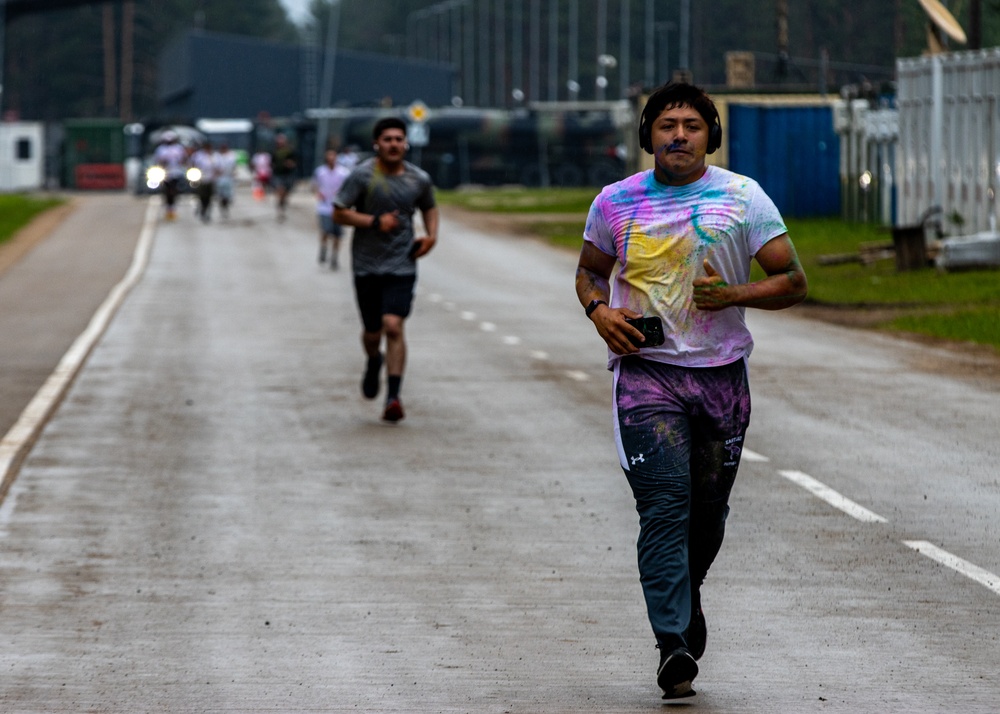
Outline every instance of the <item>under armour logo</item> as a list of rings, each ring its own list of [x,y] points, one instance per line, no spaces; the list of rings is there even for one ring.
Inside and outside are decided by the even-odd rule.
[[[639,454],[639,455],[631,457],[631,464],[634,465],[638,463],[644,463],[645,459],[644,458],[644,454]]]

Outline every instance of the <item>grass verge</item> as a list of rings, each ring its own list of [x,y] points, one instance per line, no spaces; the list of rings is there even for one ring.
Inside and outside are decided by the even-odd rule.
[[[0,245],[8,240],[19,230],[26,225],[39,214],[64,202],[61,198],[38,198],[22,194],[0,194]]]
[[[944,273],[931,268],[897,273],[893,259],[880,259],[870,263],[850,262],[832,265],[821,264],[819,257],[834,254],[859,254],[862,245],[892,240],[888,228],[864,224],[849,224],[835,218],[787,219],[789,231],[809,280],[809,303],[886,316],[858,323],[890,331],[914,333],[952,341],[969,342],[1000,348],[1000,270],[978,270]],[[517,215],[524,229],[554,244],[579,250],[588,209],[598,189],[531,189],[519,188],[473,189],[439,192],[440,202],[469,210]],[[763,274],[755,263],[752,279],[759,279]],[[531,220],[530,214],[539,214],[538,221]]]

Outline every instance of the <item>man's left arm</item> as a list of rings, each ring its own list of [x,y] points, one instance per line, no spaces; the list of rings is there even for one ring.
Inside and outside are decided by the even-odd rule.
[[[728,285],[706,258],[704,262],[705,276],[693,280],[695,305],[699,310],[716,311],[731,307],[751,307],[769,310],[778,310],[790,307],[803,301],[807,293],[807,280],[789,236],[785,233],[765,243],[756,254],[755,258],[768,277],[760,281],[735,285]]]
[[[427,235],[414,240],[418,245],[416,250],[413,255],[414,259],[419,258],[427,254],[434,246],[437,240],[439,221],[438,209],[436,205],[429,208],[421,210],[422,219]]]

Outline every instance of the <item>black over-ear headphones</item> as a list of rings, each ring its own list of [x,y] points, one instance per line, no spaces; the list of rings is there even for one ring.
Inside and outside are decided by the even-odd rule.
[[[651,125],[656,117],[651,118],[647,117],[649,113],[644,110],[640,117],[640,122],[638,131],[640,148],[649,154],[653,154],[654,150],[651,137]],[[714,120],[709,129],[709,135],[707,147],[707,154],[711,154],[721,147],[722,141],[722,129],[720,119],[716,111]]]

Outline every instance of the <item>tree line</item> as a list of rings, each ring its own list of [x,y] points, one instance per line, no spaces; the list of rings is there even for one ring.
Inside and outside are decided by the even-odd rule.
[[[75,117],[120,117],[128,120],[156,115],[159,54],[179,33],[190,29],[245,35],[278,42],[299,43],[310,37],[323,43],[331,13],[331,0],[312,0],[305,26],[294,25],[278,0],[113,0],[15,17],[8,22],[3,107],[8,118],[51,120]],[[688,63],[694,81],[713,87],[726,83],[726,51],[754,52],[757,82],[767,89],[806,89],[828,78],[830,91],[849,82],[884,83],[891,78],[896,57],[915,57],[925,49],[927,19],[917,0],[715,0],[709,4],[690,0]],[[629,53],[632,84],[643,85],[649,54],[645,0],[579,0],[579,99],[592,99],[597,69],[595,52],[602,34],[610,54]],[[338,48],[400,56],[413,53],[414,13],[443,4],[434,0],[340,0],[338,11]],[[550,0],[540,0],[542,30],[534,35],[526,0],[467,0],[462,6],[494,29],[502,20],[508,45],[503,56],[510,63],[510,45],[519,32],[523,52],[528,53],[532,36],[540,37],[539,70],[530,76],[547,77],[550,53],[547,46]],[[682,0],[654,0],[656,82],[680,66]],[[1000,45],[1000,0],[982,0],[982,46]],[[568,59],[565,42],[570,0],[556,0],[560,47],[554,55],[562,87],[566,84]],[[967,29],[972,0],[950,0],[946,5]],[[607,72],[609,98],[621,96],[622,88],[616,71]],[[628,45],[623,50],[620,41],[624,15],[628,20]],[[520,28],[514,25],[514,2],[522,7]],[[433,57],[439,62],[453,58],[442,48]],[[606,18],[600,29],[596,18]],[[603,2],[604,14],[595,11]]]

